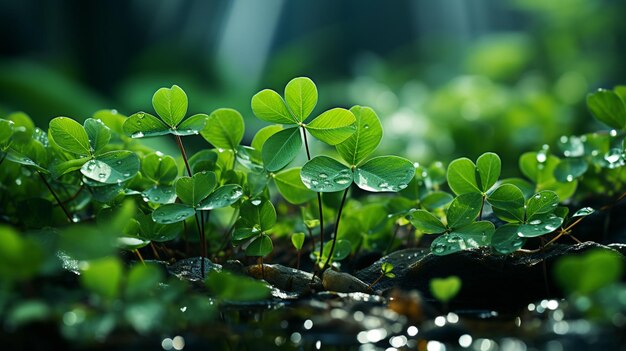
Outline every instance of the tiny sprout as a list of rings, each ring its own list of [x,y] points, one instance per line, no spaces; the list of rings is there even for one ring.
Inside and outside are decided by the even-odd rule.
[[[304,223],[307,228],[312,229],[320,225],[320,223],[319,219],[314,219],[310,220],[304,220]]]
[[[305,238],[305,234],[301,232],[297,232],[299,233],[294,233],[291,237],[291,241],[293,245],[297,252],[297,260],[296,269],[300,269],[300,260],[301,252]]]
[[[381,270],[380,268],[381,273],[379,277],[373,282],[368,286],[368,290],[372,290],[372,287],[375,285],[384,277],[391,278],[389,279],[395,278],[396,275],[392,272],[394,267],[393,264],[392,264],[388,262],[384,262],[381,266]]]
[[[386,262],[382,264],[381,268],[381,272],[385,277],[390,278],[395,278],[395,274],[393,273],[392,273],[394,266],[390,263]]]

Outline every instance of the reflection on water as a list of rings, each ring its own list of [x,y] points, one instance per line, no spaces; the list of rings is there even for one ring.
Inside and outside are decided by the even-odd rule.
[[[463,350],[489,351],[566,350],[586,350],[599,345],[608,350],[619,349],[622,336],[620,329],[624,327],[624,323],[609,326],[581,318],[578,307],[572,306],[565,300],[544,300],[530,304],[516,315],[503,315],[496,311],[480,310],[460,310],[424,316],[420,322],[387,308],[389,300],[378,296],[359,293],[345,294],[322,292],[305,299],[293,299],[279,304],[269,303],[241,306],[223,305],[220,314],[220,334],[208,338],[219,338],[221,344],[230,349],[331,350],[417,350],[436,351]],[[206,343],[206,338],[199,339],[196,335],[191,343],[181,337],[183,347],[195,348]],[[161,345],[164,350],[178,349],[174,339],[164,338]]]

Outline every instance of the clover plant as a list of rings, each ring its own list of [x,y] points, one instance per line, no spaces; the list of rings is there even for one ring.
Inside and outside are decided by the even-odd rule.
[[[265,89],[253,96],[251,103],[252,109],[257,118],[268,122],[286,125],[284,130],[266,129],[267,134],[273,133],[262,143],[261,155],[265,169],[270,172],[276,172],[287,166],[299,153],[304,142],[307,159],[311,160],[307,136],[307,132],[319,140],[329,145],[337,145],[351,136],[355,131],[355,117],[350,111],[340,108],[333,108],[322,113],[309,122],[305,123],[316,106],[318,98],[317,89],[313,81],[305,77],[300,77],[292,80],[285,86],[284,99],[276,92],[270,89]],[[317,193],[320,227],[320,242],[324,242],[323,208],[321,195]],[[283,183],[290,184],[297,183],[296,170],[286,174],[279,175],[277,184]],[[323,254],[324,245],[320,245],[320,258]]]
[[[247,256],[263,257],[269,254],[273,249],[273,244],[268,232],[276,223],[277,218],[275,209],[271,202],[266,199],[257,199],[245,202],[241,205],[240,210],[241,217],[237,222],[232,238],[234,245],[245,245],[245,252]]]
[[[152,104],[159,118],[142,111],[132,115],[123,123],[123,131],[133,138],[153,137],[169,134],[174,135],[186,168],[189,177],[193,176],[186,152],[180,136],[197,135],[205,128],[209,117],[205,114],[197,114],[185,119],[189,101],[184,91],[175,84],[170,88],[161,88],[153,95]],[[184,180],[176,190],[178,197],[182,196],[188,201],[193,202],[184,204],[168,204],[165,209],[153,214],[153,219],[158,220],[163,224],[176,222],[185,219],[191,215],[195,215],[196,224],[200,241],[202,257],[207,257],[204,227],[204,217],[196,214],[195,209],[199,202],[209,195],[215,186],[215,181],[210,185],[211,181],[206,179],[195,181],[193,177],[191,180]],[[202,274],[204,274],[204,260],[202,260]],[[197,198],[201,195],[205,195],[201,198]]]
[[[383,277],[391,278],[395,278],[395,274],[392,272],[394,267],[392,263],[386,262],[382,263],[382,264],[380,269],[381,273],[378,278],[368,285],[368,290],[371,290],[373,286],[377,284]]]
[[[63,310],[62,335],[72,340],[87,340],[108,335],[118,328],[130,327],[140,334],[170,331],[160,320],[174,321],[175,327],[204,325],[217,314],[212,298],[194,293],[182,279],[164,277],[163,272],[142,257],[171,260],[189,255],[186,238],[188,227],[194,221],[200,239],[201,257],[206,257],[209,242],[217,259],[230,259],[242,254],[263,259],[273,253],[274,243],[291,242],[296,249],[298,269],[307,231],[315,266],[322,269],[356,254],[360,249],[388,253],[401,244],[404,235],[440,234],[432,242],[431,251],[438,256],[480,247],[498,254],[509,254],[525,247],[527,239],[540,237],[544,246],[566,237],[579,241],[572,229],[586,217],[608,210],[626,196],[624,141],[626,126],[626,87],[590,93],[586,101],[591,114],[610,129],[577,136],[563,136],[552,149],[547,146],[519,157],[520,178],[500,179],[500,156],[485,152],[475,162],[465,157],[452,161],[447,168],[439,160],[426,167],[397,156],[371,156],[382,139],[382,125],[371,107],[333,108],[310,119],[317,102],[317,89],[309,78],[296,78],[287,84],[283,97],[271,90],[263,90],[252,98],[252,110],[259,119],[277,124],[259,129],[249,145],[242,145],[245,127],[241,113],[225,108],[187,118],[187,97],[180,87],[160,88],[151,99],[156,115],[140,112],[127,117],[114,110],[100,110],[80,123],[66,116],[51,119],[47,132],[36,127],[28,115],[18,112],[0,119],[0,200],[3,204],[0,231],[0,310],[7,327],[17,327],[29,312],[33,320],[59,319]],[[591,253],[586,258],[565,260],[556,265],[557,280],[568,293],[595,296],[622,274],[613,257]],[[75,280],[84,290],[69,295],[60,307],[21,297],[22,290],[29,287],[37,277],[55,275],[60,265],[81,275]],[[204,282],[213,296],[223,300],[244,301],[268,297],[270,291],[266,284],[212,271]],[[173,134],[182,157],[182,162],[142,144],[139,138]],[[431,293],[445,305],[460,291],[461,281],[454,277],[431,281]],[[334,148],[340,158],[310,155],[309,134]],[[187,156],[180,136],[199,134],[211,145]],[[335,219],[333,240],[324,240],[324,215]],[[393,266],[386,262],[372,286],[385,277],[391,278]],[[289,167],[305,145],[306,164]],[[370,193],[350,200],[347,192],[357,187]],[[126,262],[116,255],[122,251],[134,253]],[[605,277],[593,278],[596,269],[607,269]],[[321,239],[316,243],[312,230],[319,226]],[[223,226],[226,231],[206,230],[205,226]],[[209,218],[212,209],[230,208]],[[572,271],[580,272],[581,280],[572,279]],[[602,204],[588,202],[601,196]]]
[[[361,189],[372,192],[396,192],[407,187],[415,172],[415,168],[411,162],[398,156],[379,156],[365,161],[370,154],[376,149],[382,138],[382,128],[379,119],[374,110],[368,107],[355,106],[350,109],[356,119],[356,132],[341,143],[336,145],[336,149],[347,165],[327,156],[317,156],[306,163],[301,169],[301,179],[308,188],[318,193],[344,191],[339,208],[335,225],[335,233],[330,250],[323,268],[328,265],[332,256],[337,237],[341,215],[350,186],[354,183]]]
[[[300,265],[300,260],[302,248],[305,240],[305,234],[301,232],[296,233],[292,234],[291,239],[292,244],[296,250],[297,252],[297,258],[296,269],[299,269]]]
[[[565,214],[557,207],[560,201],[558,196],[554,191],[544,190],[539,192],[526,200],[521,190],[512,184],[503,184],[494,191],[488,198],[496,217],[508,223],[499,227],[493,237],[491,244],[496,251],[502,253],[510,253],[522,247],[526,238],[538,237],[553,232],[560,227],[563,222]]]
[[[587,106],[593,116],[599,121],[612,129],[576,136],[562,136],[557,143],[558,149],[564,158],[557,166],[554,171],[555,176],[560,182],[577,180],[581,182],[587,191],[602,192],[621,195],[625,180],[623,174],[618,170],[626,163],[626,156],[624,152],[624,138],[626,130],[626,106],[624,102],[626,98],[626,87],[618,86],[611,90],[601,89],[587,96]]]
[[[37,174],[55,200],[57,204],[63,211],[67,219],[72,222],[74,218],[54,189],[54,185],[45,177],[51,173],[47,168],[50,159],[48,146],[48,138],[42,130],[35,128],[31,119],[26,114],[20,113],[15,113],[10,115],[7,119],[0,120],[0,154],[1,152],[0,164],[6,160],[18,165],[24,166],[28,169]],[[21,177],[16,177],[15,180],[20,186],[21,181]]]

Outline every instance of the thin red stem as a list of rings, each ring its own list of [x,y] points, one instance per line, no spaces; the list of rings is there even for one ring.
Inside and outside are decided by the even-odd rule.
[[[343,195],[338,212],[336,221],[335,226],[334,235],[332,243],[330,250],[330,252],[327,257],[327,259],[322,269],[323,272],[329,264],[333,254],[337,239],[340,220],[343,209],[347,196],[348,190],[349,192],[349,187],[347,187],[344,192]]]
[[[65,214],[69,222],[73,222],[73,220],[72,216],[69,212],[65,207],[62,202],[54,191],[51,186],[45,178],[44,176],[41,172],[37,171],[37,172],[41,179],[55,199],[57,203],[63,211]]]
[[[324,240],[324,231],[323,210],[321,193],[317,192],[317,196],[319,212],[320,230],[320,249],[319,254],[320,260],[323,256]],[[308,160],[310,161],[311,157],[309,149],[308,142],[306,134],[306,130],[301,126],[301,131],[303,136],[305,148]]]
[[[189,177],[193,176],[192,175],[192,172],[188,162],[188,160],[182,141],[181,137],[179,135],[175,135],[176,140],[185,164]]]

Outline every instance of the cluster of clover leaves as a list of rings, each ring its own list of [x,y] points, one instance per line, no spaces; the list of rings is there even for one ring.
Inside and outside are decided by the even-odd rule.
[[[504,255],[522,248],[527,239],[557,232],[553,239],[569,233],[572,226],[594,210],[586,207],[569,216],[567,207],[559,205],[572,198],[577,189],[623,198],[624,132],[626,125],[625,89],[601,90],[588,96],[588,106],[594,116],[613,130],[562,138],[557,144],[563,159],[546,148],[521,155],[519,165],[524,178],[500,179],[501,161],[496,153],[484,153],[475,162],[464,157],[451,162],[447,168],[439,161],[426,168],[398,156],[371,157],[384,135],[379,118],[371,107],[333,108],[311,117],[318,101],[317,87],[309,78],[293,78],[286,86],[283,96],[268,88],[253,96],[251,106],[255,117],[272,124],[256,132],[249,147],[241,144],[245,130],[243,116],[234,109],[220,108],[209,114],[187,116],[188,102],[185,92],[178,86],[158,89],[151,100],[156,115],[141,111],[126,117],[114,111],[101,110],[82,124],[64,116],[51,119],[47,133],[35,127],[29,117],[18,112],[0,120],[0,135],[4,213],[6,221],[38,226],[23,213],[24,206],[50,213],[45,225],[62,227],[63,250],[77,254],[76,241],[99,252],[113,246],[140,254],[139,249],[150,245],[154,253],[166,252],[163,243],[182,239],[191,240],[187,233],[196,230],[201,255],[207,258],[210,244],[214,253],[222,249],[224,240],[243,250],[247,256],[264,257],[273,251],[272,237],[289,218],[279,218],[286,211],[277,211],[275,189],[287,203],[307,207],[306,229],[319,231],[315,264],[323,268],[357,250],[364,234],[388,230],[389,218],[399,227],[412,225],[419,234],[440,234],[432,243],[432,252],[441,255],[484,246]],[[94,217],[105,227],[104,218],[114,218],[129,198],[135,204],[133,214],[126,224],[103,239],[87,228]],[[172,135],[181,155],[175,158],[144,146],[138,139]],[[368,192],[399,193],[393,197],[387,196],[384,205],[348,200],[349,190],[357,187]],[[213,146],[187,156],[182,137],[199,135]],[[218,233],[211,211],[226,208],[232,219],[226,223],[226,232]],[[311,156],[308,140],[310,136],[335,149],[333,153]],[[299,255],[306,235],[296,232],[291,239]],[[329,208],[323,199],[336,193],[340,203]],[[348,223],[340,228],[343,209],[348,207]],[[329,211],[335,218],[333,226],[323,225]],[[307,158],[302,166],[291,166],[299,156]],[[73,227],[78,226],[88,233],[81,237]],[[71,223],[68,227],[58,219],[64,217]],[[332,236],[330,240],[323,235],[330,228]],[[311,234],[311,248],[317,247]]]
[[[550,242],[570,233],[572,228],[583,218],[596,211],[588,207],[579,209],[569,216],[569,208],[560,204],[574,195],[580,182],[587,192],[580,191],[578,196],[583,197],[587,193],[603,193],[621,200],[624,196],[625,175],[621,171],[625,162],[624,132],[626,128],[626,87],[616,87],[613,91],[601,90],[588,95],[587,102],[590,111],[596,119],[614,129],[577,136],[563,137],[557,142],[564,159],[550,153],[549,146],[544,145],[539,152],[530,152],[522,154],[519,160],[520,171],[527,179],[511,178],[499,180],[501,169],[501,160],[495,153],[485,153],[474,162],[466,158],[456,159],[449,164],[445,178],[449,187],[456,197],[439,190],[438,186],[444,182],[441,167],[418,170],[416,178],[404,195],[417,200],[419,208],[410,210],[408,216],[415,229],[425,234],[442,234],[432,241],[431,249],[434,254],[443,255],[471,248],[490,247],[497,253],[507,254],[522,248],[528,238],[534,238],[557,232]],[[483,219],[486,208],[496,218],[488,220]],[[495,223],[503,223],[496,228]]]
[[[0,119],[0,296],[0,314],[5,322],[34,316],[40,320],[56,319],[65,337],[76,340],[100,340],[118,327],[129,326],[141,334],[206,325],[217,313],[212,297],[227,300],[252,300],[266,298],[270,292],[266,284],[224,272],[210,272],[205,281],[212,295],[193,293],[181,279],[166,278],[161,269],[149,264],[125,265],[119,256],[120,250],[164,260],[200,255],[224,260],[241,255],[264,258],[274,252],[274,242],[288,238],[296,249],[299,268],[301,251],[309,247],[316,267],[324,268],[364,249],[387,252],[403,244],[400,233],[412,233],[408,243],[423,234],[438,234],[432,243],[432,253],[442,255],[483,246],[503,255],[522,249],[529,238],[544,237],[552,242],[568,235],[579,220],[605,207],[577,209],[577,200],[599,195],[610,204],[623,199],[626,181],[624,143],[626,127],[626,87],[596,91],[586,99],[592,115],[612,129],[576,136],[561,137],[553,151],[548,147],[521,155],[518,163],[523,178],[501,179],[501,160],[495,153],[485,153],[473,161],[463,157],[447,165],[437,161],[426,167],[397,156],[373,156],[383,136],[381,122],[371,107],[333,108],[311,117],[319,99],[316,86],[309,78],[295,78],[287,84],[283,95],[266,89],[253,96],[251,110],[260,120],[273,123],[256,132],[249,146],[241,145],[245,130],[243,115],[233,109],[219,108],[209,114],[188,115],[188,99],[180,87],[160,88],[152,98],[154,113],[138,112],[127,117],[114,110],[100,110],[81,124],[67,116],[51,119],[47,131],[35,126],[29,115],[17,112]],[[23,292],[36,277],[50,277],[66,268],[81,273],[78,279],[84,290],[55,294],[53,303],[42,295],[26,301]],[[181,155],[167,155],[147,146],[143,138],[169,136],[175,140]],[[437,298],[447,302],[460,288],[460,280],[433,281],[434,291],[448,291]],[[211,146],[188,155],[182,139],[204,138]],[[311,156],[309,136],[329,146],[324,154]],[[393,265],[386,262],[370,288],[384,277],[393,278]],[[348,197],[351,190],[385,194]],[[125,313],[109,313],[112,306]],[[177,304],[191,307],[185,312]]]

